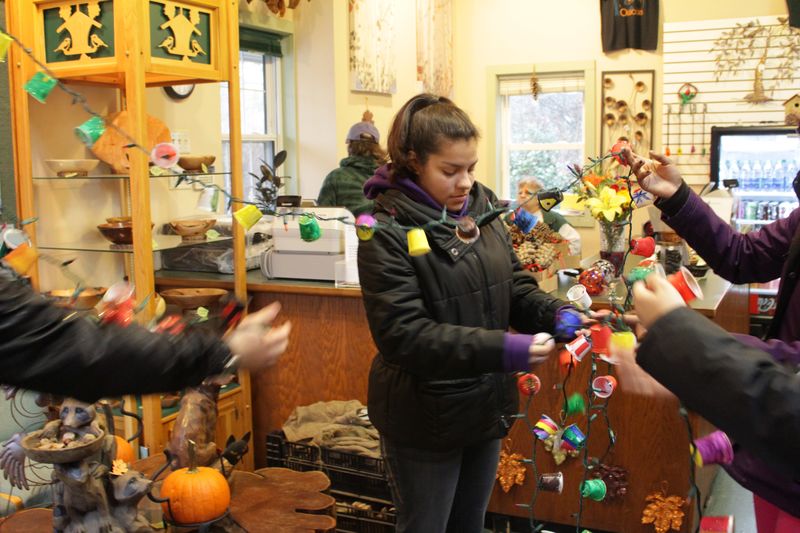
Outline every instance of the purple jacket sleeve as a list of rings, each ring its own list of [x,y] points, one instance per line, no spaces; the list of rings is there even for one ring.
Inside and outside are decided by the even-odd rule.
[[[726,222],[719,218],[707,204],[694,192],[690,192],[686,202],[674,216],[662,215],[662,219],[687,241],[718,275],[734,283],[764,282],[779,278],[793,237],[800,221],[800,209],[795,209],[787,218],[776,221],[759,230],[744,234],[737,232]]]
[[[782,363],[791,363],[796,365],[800,364],[800,341],[795,341],[789,342],[776,339],[762,340],[754,336],[742,334],[732,334],[738,341],[747,346],[766,352],[776,361]]]

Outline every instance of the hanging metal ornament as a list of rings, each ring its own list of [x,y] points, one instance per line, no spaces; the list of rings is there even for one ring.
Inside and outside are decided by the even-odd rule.
[[[534,66],[530,80],[530,86],[531,94],[534,100],[534,101],[538,101],[538,97],[541,91],[541,89],[536,71]]]

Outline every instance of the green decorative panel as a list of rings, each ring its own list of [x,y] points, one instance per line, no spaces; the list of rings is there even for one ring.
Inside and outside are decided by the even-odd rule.
[[[113,2],[109,0],[87,2],[77,2],[57,8],[43,10],[46,54],[46,61],[50,63],[75,61],[83,57],[94,58],[114,57],[114,21]]]
[[[16,219],[15,187],[14,176],[14,164],[12,147],[9,92],[8,68],[0,68],[0,221],[12,221]],[[5,28],[5,2],[0,0],[0,23]]]
[[[150,9],[150,48],[152,57],[181,61],[186,60],[199,64],[211,64],[211,14],[196,8],[183,6],[175,2],[152,0],[149,5]]]

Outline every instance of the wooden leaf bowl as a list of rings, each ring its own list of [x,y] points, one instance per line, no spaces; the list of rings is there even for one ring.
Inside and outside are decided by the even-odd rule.
[[[74,289],[60,289],[48,291],[45,295],[52,300],[55,305],[62,307],[66,307],[78,310],[86,310],[94,308],[103,296],[107,289],[104,287],[91,287],[82,290],[76,297]]]
[[[183,241],[202,241],[206,239],[206,231],[212,228],[217,220],[209,217],[208,219],[201,219],[179,220],[170,221],[169,224],[176,233],[181,236]]]
[[[102,446],[105,438],[105,432],[95,439],[87,443],[70,448],[56,449],[43,449],[39,448],[39,443],[41,438],[42,430],[38,430],[28,434],[21,440],[21,445],[26,456],[31,460],[43,463],[47,463],[58,464],[76,462],[88,457],[99,450]]]
[[[159,292],[166,302],[180,307],[183,309],[195,309],[199,307],[210,307],[216,304],[223,296],[227,295],[228,290],[211,288],[175,288]]]

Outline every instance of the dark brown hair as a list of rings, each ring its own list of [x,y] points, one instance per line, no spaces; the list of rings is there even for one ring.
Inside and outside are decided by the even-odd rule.
[[[388,154],[377,142],[366,140],[362,140],[356,141],[352,140],[347,143],[349,157],[350,156],[356,156],[370,158],[374,159],[380,166],[388,161]]]
[[[392,177],[400,173],[415,177],[416,173],[410,165],[409,156],[413,151],[419,163],[424,165],[430,155],[438,152],[442,141],[479,139],[478,130],[465,112],[447,98],[428,94],[421,94],[412,98],[399,110],[392,123],[387,142],[393,170]]]

